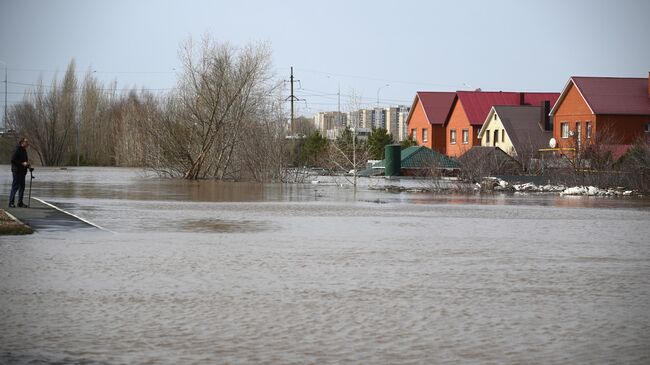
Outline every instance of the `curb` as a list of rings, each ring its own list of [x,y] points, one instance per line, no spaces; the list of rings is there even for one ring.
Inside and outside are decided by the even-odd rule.
[[[16,235],[31,234],[35,231],[31,227],[21,221],[4,209],[0,209],[0,211],[4,212],[7,216],[15,222],[16,226],[12,227],[6,227],[6,232],[4,228],[0,228],[0,235]]]

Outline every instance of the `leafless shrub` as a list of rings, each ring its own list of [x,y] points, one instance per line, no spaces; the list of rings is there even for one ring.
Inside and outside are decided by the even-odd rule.
[[[466,181],[476,183],[481,181],[483,177],[498,175],[513,175],[518,174],[521,170],[519,163],[497,147],[475,147],[462,155],[458,160],[461,166],[459,177]]]
[[[42,165],[55,166],[63,164],[73,135],[76,123],[76,106],[77,98],[76,94],[77,82],[75,74],[75,64],[72,60],[66,72],[60,88],[55,78],[50,87],[44,86],[41,80],[35,90],[29,92],[25,101],[12,108],[11,120],[14,128],[22,135],[28,135],[31,140],[31,144]]]
[[[190,179],[209,178],[238,180],[244,176],[244,170],[250,171],[251,162],[249,157],[248,170],[245,165],[245,157],[236,153],[243,152],[237,148],[244,139],[277,138],[277,126],[271,127],[270,122],[277,124],[277,120],[258,123],[269,97],[278,86],[270,82],[270,51],[266,45],[249,45],[239,49],[227,44],[219,44],[206,35],[198,50],[190,38],[181,48],[180,55],[184,70],[178,82],[178,94],[168,99],[157,122],[159,130],[151,131],[150,139],[154,144],[152,153],[148,153],[147,165],[164,174]],[[267,179],[256,172],[252,179]],[[268,155],[259,155],[258,158],[264,158]],[[268,132],[260,135],[254,132]],[[265,142],[255,147],[264,146]]]
[[[645,192],[650,191],[650,144],[647,138],[641,136],[633,146],[621,145],[622,138],[616,134],[614,130],[607,126],[602,126],[593,138],[584,140],[579,146],[575,137],[572,142],[575,152],[567,153],[552,160],[546,159],[547,175],[551,182],[570,186],[582,185],[580,186],[590,185],[602,188],[612,188],[621,187]],[[626,154],[621,155],[626,150]]]
[[[620,186],[624,186],[633,189],[644,192],[650,192],[650,139],[646,138],[639,138],[637,141],[617,163],[615,167],[619,171],[619,175],[621,183]]]

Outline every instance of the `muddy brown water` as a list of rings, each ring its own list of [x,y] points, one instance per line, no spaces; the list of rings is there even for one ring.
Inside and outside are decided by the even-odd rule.
[[[135,363],[202,364],[228,363],[303,364],[307,363],[414,364],[539,364],[650,363],[650,206],[646,200],[615,198],[564,198],[552,195],[441,195],[381,192],[367,188],[382,181],[364,181],[356,196],[342,180],[318,179],[319,183],[298,185],[191,182],[156,179],[134,169],[38,169],[32,193],[114,232],[44,230],[27,237],[0,237],[0,363],[62,363],[115,364]],[[0,184],[7,193],[11,176],[3,169]]]

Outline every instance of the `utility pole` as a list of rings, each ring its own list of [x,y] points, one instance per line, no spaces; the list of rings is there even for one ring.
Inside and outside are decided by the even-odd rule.
[[[303,100],[305,99],[301,99],[297,98],[294,94],[294,83],[296,82],[300,82],[300,80],[295,80],[294,77],[293,72],[293,68],[291,65],[290,81],[289,81],[291,85],[290,88],[291,92],[290,96],[286,99],[284,100],[290,100],[291,102],[291,111],[290,128],[293,135],[294,131],[294,102]]]
[[[381,89],[385,87],[389,87],[390,85],[391,84],[387,84],[383,85],[377,89],[377,107],[379,107],[380,103],[379,94]]]
[[[7,72],[7,63],[3,61],[0,61],[0,62],[4,64],[5,68],[5,78],[4,82],[5,86],[4,99],[4,111],[3,126],[3,130],[6,131],[7,127],[7,93],[8,95],[7,88],[8,81]]]
[[[337,123],[337,128],[340,128],[342,123],[341,122],[341,116],[340,99],[340,84],[339,82],[338,89],[338,106]]]
[[[352,131],[352,135],[353,155],[353,186],[354,198],[356,202],[357,182],[357,174],[356,153],[356,120],[354,123],[354,127]]]

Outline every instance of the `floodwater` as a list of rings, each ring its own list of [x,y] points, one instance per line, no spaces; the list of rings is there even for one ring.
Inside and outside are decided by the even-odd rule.
[[[133,169],[37,169],[32,193],[114,232],[43,230],[26,237],[0,237],[0,363],[163,364],[326,364],[330,363],[389,364],[650,364],[650,203],[644,199],[510,195],[470,196],[383,192],[366,188],[382,180],[365,180],[356,197],[344,181],[302,185],[246,184],[160,180]],[[7,166],[1,166],[0,185],[8,194],[10,181]]]

